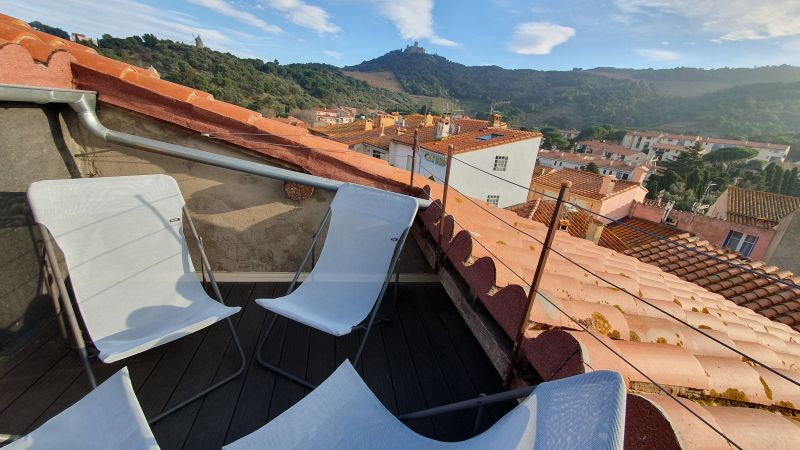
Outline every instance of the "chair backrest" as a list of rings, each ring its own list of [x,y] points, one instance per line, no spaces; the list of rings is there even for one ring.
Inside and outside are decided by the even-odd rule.
[[[578,448],[605,449],[623,449],[626,394],[625,384],[618,373],[610,371],[595,371],[586,374],[544,383],[538,386],[529,397],[482,434],[463,442],[465,448],[542,449],[574,449]]]
[[[79,401],[47,422],[31,433],[8,445],[5,449],[14,450],[33,448],[104,449],[126,450],[159,449],[158,445],[149,427],[135,395],[127,368],[123,368]]]
[[[298,290],[313,288],[327,292],[326,298],[335,297],[337,292],[346,292],[351,307],[357,307],[353,303],[367,303],[368,311],[376,299],[386,278],[395,250],[404,234],[412,224],[418,208],[418,202],[411,197],[349,183],[340,187],[331,204],[331,220],[320,256],[314,269]]]
[[[185,305],[173,305],[179,297],[174,293],[195,289],[198,284],[182,230],[184,201],[175,179],[165,175],[137,176],[38,181],[30,186],[28,196],[35,220],[47,228],[63,252],[76,300],[90,335],[97,340],[136,326],[142,326],[142,313],[158,308],[181,307]]]

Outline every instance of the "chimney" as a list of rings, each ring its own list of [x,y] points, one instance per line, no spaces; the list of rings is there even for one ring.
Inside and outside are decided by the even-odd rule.
[[[376,116],[377,123],[375,124],[380,127],[387,126],[393,126],[395,123],[395,117],[390,115],[384,114],[380,114]]]
[[[589,221],[586,232],[585,239],[591,241],[597,245],[604,229],[604,223],[603,223],[595,218],[593,218]]]
[[[649,171],[647,167],[643,166],[640,166],[633,169],[630,181],[640,184],[644,183],[645,178]]]
[[[498,113],[493,113],[490,118],[490,122],[489,126],[492,127],[500,127],[501,125],[501,121],[502,115]]]
[[[440,140],[444,139],[449,136],[450,132],[450,121],[449,117],[445,117],[436,124],[436,132],[435,139]]]
[[[380,126],[380,136],[384,136],[385,134],[385,126],[386,125],[382,124]]]
[[[364,125],[364,130],[367,131],[371,131],[373,128],[373,120],[371,119],[366,119]]]
[[[429,113],[425,115],[424,122],[424,127],[429,127],[433,125],[433,116]]]
[[[599,189],[599,193],[604,196],[608,196],[613,190],[616,180],[617,179],[610,175],[602,176],[602,181],[601,185]]]

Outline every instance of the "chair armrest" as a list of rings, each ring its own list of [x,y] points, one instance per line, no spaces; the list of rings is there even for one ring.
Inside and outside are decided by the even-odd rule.
[[[537,386],[535,385],[513,390],[453,403],[419,411],[400,415],[397,418],[402,421],[430,417],[442,414],[475,408],[529,396],[534,391]]]

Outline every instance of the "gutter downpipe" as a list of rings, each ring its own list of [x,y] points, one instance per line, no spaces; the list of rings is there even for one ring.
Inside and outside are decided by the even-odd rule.
[[[343,182],[294,171],[215,154],[187,147],[120,132],[108,129],[99,120],[96,113],[97,93],[92,91],[76,90],[4,84],[0,84],[0,101],[24,102],[42,104],[56,103],[69,105],[76,113],[82,125],[94,136],[106,142],[187,160],[255,175],[306,185],[325,190],[337,191]],[[430,200],[416,198],[420,209],[427,209],[430,204]]]

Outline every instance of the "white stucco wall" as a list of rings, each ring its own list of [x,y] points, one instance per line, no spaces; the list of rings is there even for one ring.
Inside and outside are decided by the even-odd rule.
[[[528,191],[541,140],[541,138],[530,139],[457,155],[457,158],[507,180],[526,187],[522,188],[503,181],[458,162],[454,160],[451,172],[451,184],[466,195],[485,201],[488,195],[500,195],[498,207],[506,207],[527,201]],[[493,171],[496,156],[508,156],[507,167],[505,171]]]
[[[529,187],[542,138],[534,138],[526,140],[455,155],[457,159],[464,161],[474,166],[520,185]],[[451,186],[466,195],[485,201],[488,195],[500,195],[499,207],[506,207],[527,201],[528,191],[501,180],[454,160],[452,164],[450,179]],[[420,173],[427,178],[433,173],[438,181],[444,180],[446,161],[446,156],[420,148],[414,172]],[[390,145],[389,163],[397,167],[410,169],[411,146],[393,141]],[[493,171],[496,156],[508,156],[506,171]]]

